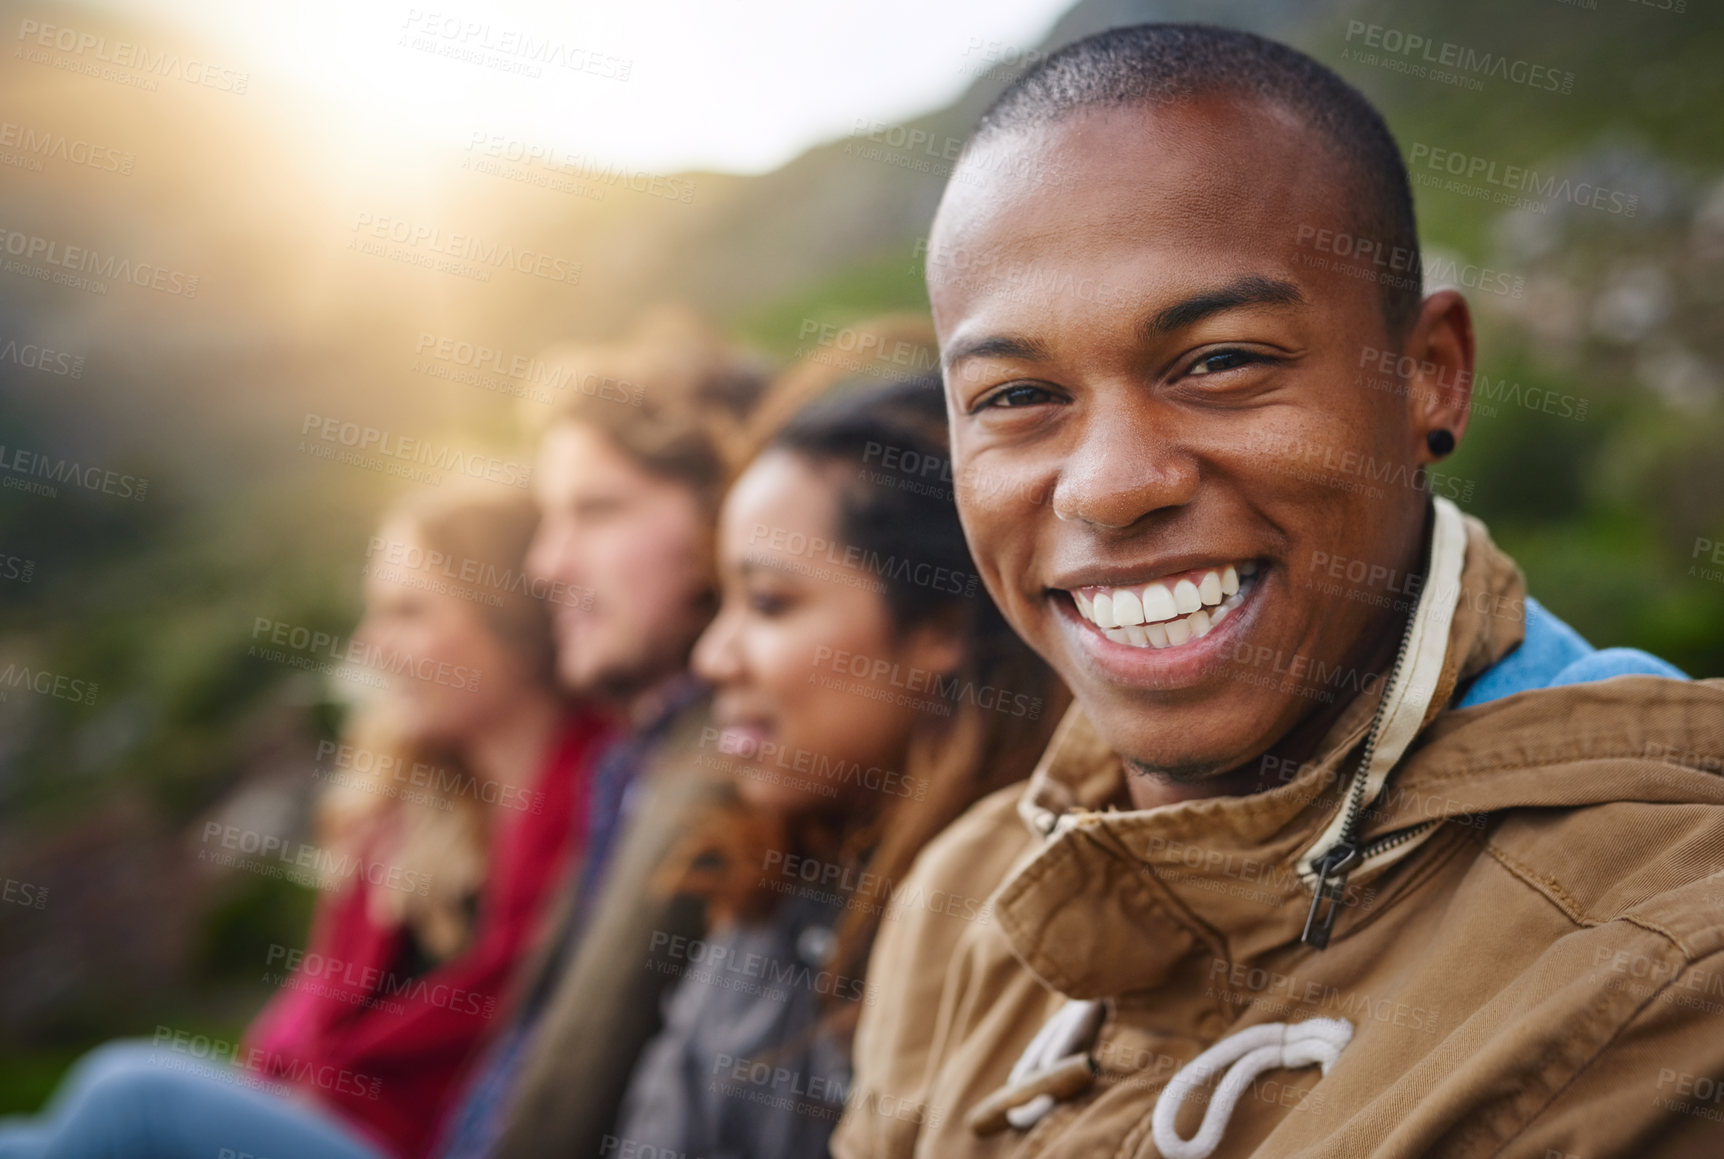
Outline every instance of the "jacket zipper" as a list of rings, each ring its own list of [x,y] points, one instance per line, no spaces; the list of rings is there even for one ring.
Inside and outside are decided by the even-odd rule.
[[[1313,901],[1301,941],[1318,949],[1327,947],[1348,874],[1369,860],[1422,834],[1440,822],[1433,819],[1379,837],[1362,848],[1347,842],[1339,842],[1314,865],[1318,874]],[[1330,904],[1322,909],[1325,899]]]
[[[1389,707],[1389,692],[1394,689],[1405,661],[1417,611],[1409,617],[1382,699],[1377,708],[1347,795],[1343,825],[1337,840],[1314,863],[1316,878],[1311,906],[1301,938],[1302,943],[1321,949],[1327,946],[1340,905],[1348,875],[1366,860],[1386,850],[1397,846],[1430,828],[1436,821],[1430,821],[1385,835],[1361,847],[1358,839],[1366,806],[1364,798],[1378,738]]]

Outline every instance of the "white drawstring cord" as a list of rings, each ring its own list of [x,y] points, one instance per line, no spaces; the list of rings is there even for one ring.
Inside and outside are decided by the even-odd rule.
[[[1099,1001],[1069,1000],[1044,1024],[1019,1057],[1010,1074],[1008,1086],[1015,1085],[1038,1072],[1051,1067],[1091,1040],[1099,1029],[1103,1008]],[[1036,1124],[1056,1103],[1051,1095],[1043,1094],[1006,1112],[1006,1119],[1013,1127],[1026,1130]]]
[[[1207,1159],[1219,1144],[1236,1104],[1247,1087],[1263,1072],[1275,1069],[1294,1069],[1317,1063],[1325,1076],[1353,1035],[1354,1027],[1348,1020],[1314,1018],[1295,1024],[1277,1023],[1254,1026],[1225,1037],[1189,1063],[1175,1075],[1157,1101],[1152,1120],[1153,1139],[1164,1159]],[[1190,1141],[1180,1138],[1175,1121],[1187,1095],[1225,1067],[1230,1067],[1213,1095],[1197,1134]]]

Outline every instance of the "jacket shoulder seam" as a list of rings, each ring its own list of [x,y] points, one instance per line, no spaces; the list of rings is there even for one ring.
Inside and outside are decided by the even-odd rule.
[[[1691,966],[1695,960],[1693,951],[1687,942],[1672,931],[1660,924],[1642,916],[1630,913],[1625,913],[1616,916],[1613,920],[1623,921],[1639,927],[1666,939],[1682,954],[1684,963]]]
[[[1665,925],[1644,915],[1631,912],[1615,913],[1603,918],[1591,915],[1555,878],[1540,873],[1516,859],[1495,842],[1486,842],[1485,850],[1508,871],[1545,897],[1579,927],[1590,928],[1618,921],[1636,926],[1665,940],[1681,954],[1684,962],[1692,963],[1695,954],[1688,942]]]
[[[1542,770],[1565,765],[1607,761],[1641,761],[1652,767],[1676,767],[1698,772],[1714,772],[1699,764],[1705,757],[1693,750],[1694,762],[1655,759],[1647,757],[1645,748],[1621,747],[1619,738],[1611,738],[1620,746],[1614,749],[1590,746],[1587,739],[1570,743],[1564,748],[1549,748],[1534,753],[1508,758],[1495,753],[1484,753],[1445,769],[1431,769],[1420,775],[1421,783],[1443,784],[1507,772]]]
[[[1580,903],[1553,878],[1540,873],[1516,859],[1494,842],[1486,842],[1485,851],[1512,875],[1518,878],[1546,898],[1556,908],[1578,926],[1588,927],[1600,924],[1587,915]]]

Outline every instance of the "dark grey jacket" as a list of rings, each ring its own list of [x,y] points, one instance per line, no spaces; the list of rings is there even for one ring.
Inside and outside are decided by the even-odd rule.
[[[679,977],[665,1004],[665,1025],[643,1054],[626,1096],[617,1136],[638,1154],[684,1155],[706,1159],[809,1159],[827,1154],[827,1141],[843,1111],[850,1084],[848,1051],[819,1029],[824,995],[862,1002],[863,983],[827,968],[839,910],[813,892],[786,898],[763,923],[731,925],[704,940],[663,948],[660,968]]]

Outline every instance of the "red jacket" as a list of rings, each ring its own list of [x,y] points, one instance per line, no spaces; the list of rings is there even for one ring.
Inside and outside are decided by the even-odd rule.
[[[367,898],[376,885],[355,874],[353,885],[319,902],[309,946],[282,989],[253,1022],[239,1061],[250,1069],[290,1083],[337,1113],[394,1156],[415,1159],[428,1154],[448,1100],[487,1040],[541,916],[586,838],[589,772],[611,730],[602,716],[577,710],[570,715],[528,792],[529,809],[497,808],[489,872],[479,897],[473,934],[465,950],[417,975],[411,972],[409,937],[403,929],[381,929],[368,918]]]

